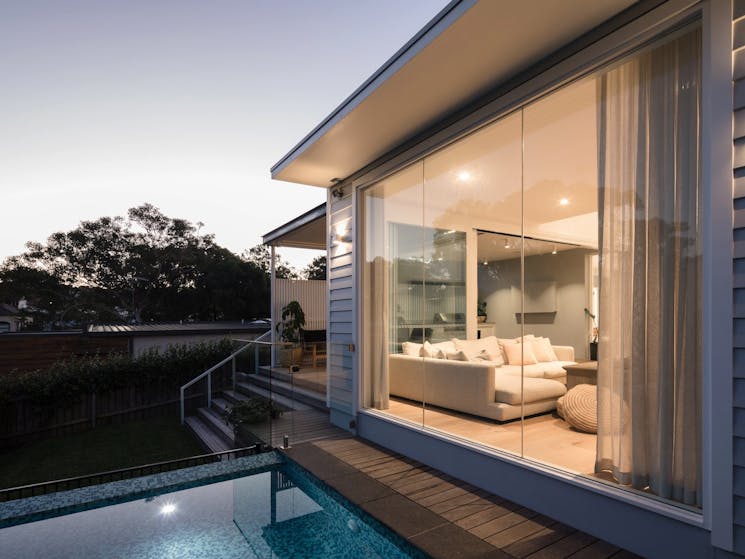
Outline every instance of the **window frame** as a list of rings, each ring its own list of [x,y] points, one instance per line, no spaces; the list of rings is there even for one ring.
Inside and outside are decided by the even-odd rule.
[[[365,372],[364,349],[364,315],[360,297],[355,301],[358,350],[354,365],[358,386],[354,412],[369,415],[455,443],[474,451],[566,482],[711,531],[713,544],[724,549],[732,549],[733,527],[732,434],[732,276],[715,272],[731,269],[732,255],[732,157],[731,134],[719,133],[719,127],[732,125],[731,71],[732,17],[730,3],[716,1],[670,0],[578,52],[570,53],[563,60],[454,123],[434,133],[415,146],[346,181],[353,187],[354,219],[359,220],[364,190],[381,180],[487,125],[567,84],[582,78],[630,54],[683,25],[699,19],[702,27],[702,69],[701,186],[703,197],[702,221],[703,253],[703,316],[702,479],[704,498],[702,510],[698,512],[589,479],[580,479],[562,470],[391,416],[380,411],[363,407],[362,376]],[[355,283],[357,292],[362,293],[362,265],[364,261],[364,241],[355,244]],[[727,181],[731,188],[712,188]]]

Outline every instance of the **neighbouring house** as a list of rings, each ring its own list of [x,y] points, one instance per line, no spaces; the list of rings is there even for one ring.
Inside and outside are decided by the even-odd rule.
[[[17,306],[4,303],[0,303],[0,333],[18,332],[23,328],[24,320]]]
[[[307,241],[312,223],[314,246],[326,246],[328,260],[327,397],[332,422],[370,440],[630,550],[649,557],[721,557],[745,553],[745,105],[745,1],[502,1],[454,0],[272,168],[272,178],[327,189],[327,203],[272,233]]]
[[[265,320],[252,321],[237,321],[193,323],[154,323],[133,325],[119,324],[87,325],[85,330],[53,332],[20,332],[0,336],[0,375],[14,370],[23,371],[48,368],[56,362],[99,354],[127,354],[134,357],[150,349],[166,349],[169,345],[198,343],[218,340],[227,337],[249,340],[254,339],[269,329],[270,323]]]

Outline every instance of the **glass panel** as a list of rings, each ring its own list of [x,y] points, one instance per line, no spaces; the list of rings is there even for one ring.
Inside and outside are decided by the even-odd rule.
[[[598,194],[596,79],[590,78],[571,85],[525,108],[524,113],[524,198],[525,248],[524,275],[525,310],[523,323],[526,356],[523,387],[525,405],[524,456],[577,473],[591,474],[595,464],[596,436],[572,428],[554,411],[556,399],[565,392],[566,374],[563,364],[589,359],[589,310],[592,305],[592,287],[586,283],[590,272],[585,268],[588,255],[597,254],[598,220],[597,202]],[[567,141],[567,130],[571,130],[572,141]]]
[[[364,405],[391,413],[406,420],[422,423],[423,379],[423,365],[420,351],[426,331],[424,321],[424,271],[422,213],[422,173],[423,163],[419,163],[397,173],[366,190],[364,194],[365,259],[363,274],[364,290],[365,333],[364,358],[365,364]]]
[[[425,300],[424,317],[429,326],[433,344],[432,357],[425,358],[425,425],[485,444],[516,453],[520,452],[521,429],[515,391],[519,389],[519,367],[509,371],[500,367],[503,358],[497,337],[514,337],[518,331],[513,308],[499,298],[497,285],[506,281],[510,261],[520,254],[521,217],[521,118],[518,112],[484,128],[425,159],[424,166],[424,210],[426,281],[427,296]],[[510,403],[496,400],[497,389],[507,390]],[[496,426],[495,420],[507,422]]]

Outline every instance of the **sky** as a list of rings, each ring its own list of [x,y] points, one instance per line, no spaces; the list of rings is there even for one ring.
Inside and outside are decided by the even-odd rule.
[[[52,0],[0,0],[0,224],[0,259],[23,252],[26,241],[44,241],[51,233],[73,229],[80,221],[125,214],[129,208],[149,201],[167,215],[205,224],[203,231],[214,234],[217,243],[237,253],[258,244],[263,234],[326,200],[323,189],[270,180],[269,169],[444,6],[447,0]],[[282,254],[297,267],[303,267],[317,253],[286,249]]]

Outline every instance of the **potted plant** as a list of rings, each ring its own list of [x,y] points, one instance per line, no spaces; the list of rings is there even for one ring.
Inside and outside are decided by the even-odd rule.
[[[305,318],[303,309],[298,301],[293,300],[283,307],[281,317],[281,322],[277,324],[276,329],[280,336],[280,340],[293,346],[281,348],[278,352],[278,357],[280,365],[284,367],[290,367],[299,363],[302,358],[302,344],[303,328],[305,324]]]
[[[484,323],[487,319],[487,315],[486,311],[487,303],[486,301],[479,301],[477,304],[477,319],[478,323]]]

